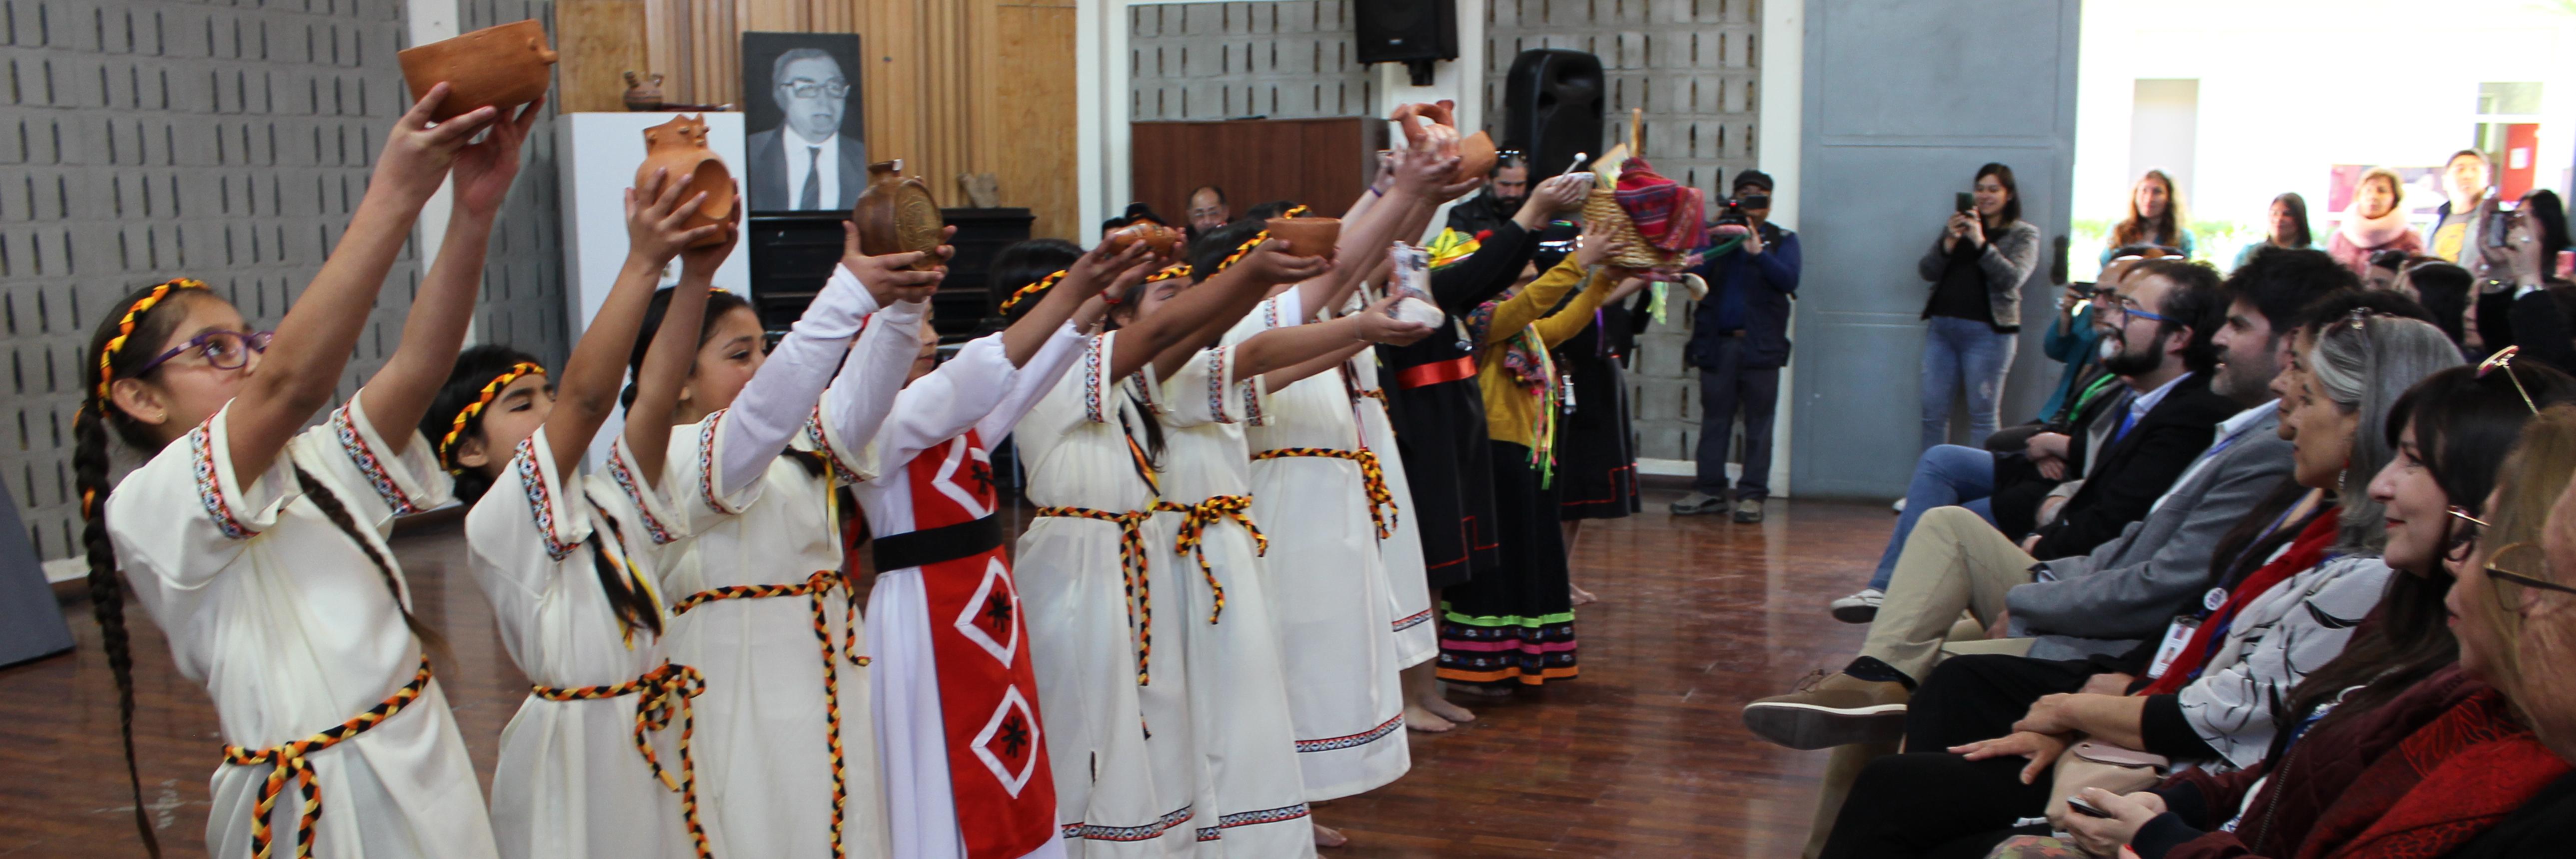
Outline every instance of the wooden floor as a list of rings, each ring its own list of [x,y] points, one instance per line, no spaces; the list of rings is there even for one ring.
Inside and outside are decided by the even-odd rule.
[[[1823,754],[1786,751],[1750,738],[1736,715],[1743,701],[1780,692],[1811,668],[1842,661],[1859,643],[1862,629],[1828,619],[1823,604],[1861,585],[1893,522],[1882,505],[1776,501],[1762,526],[1733,525],[1725,516],[1673,517],[1662,511],[1678,491],[1649,489],[1645,514],[1589,527],[1576,549],[1576,578],[1604,601],[1579,610],[1582,678],[1498,703],[1467,701],[1483,718],[1446,735],[1411,734],[1414,770],[1391,787],[1318,807],[1317,819],[1346,831],[1353,842],[1326,857],[1794,857],[1803,843]],[[0,670],[0,767],[16,774],[0,784],[0,856],[139,856],[116,731],[115,696],[85,601],[64,605],[81,642],[77,653]],[[488,784],[501,728],[526,694],[526,680],[504,655],[483,599],[463,573],[462,536],[452,526],[396,540],[425,619],[445,630],[456,654],[440,675],[478,769]],[[219,754],[211,707],[202,691],[174,673],[165,642],[139,611],[133,611],[140,702],[136,728],[146,799],[171,856],[202,855],[207,779]]]

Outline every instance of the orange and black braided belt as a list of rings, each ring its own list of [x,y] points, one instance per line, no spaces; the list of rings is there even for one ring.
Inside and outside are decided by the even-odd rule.
[[[845,758],[841,735],[842,718],[832,637],[828,626],[827,597],[835,588],[847,588],[846,580],[835,569],[814,572],[805,583],[793,585],[747,585],[722,587],[695,593],[675,604],[671,612],[675,617],[697,606],[720,600],[805,596],[809,599],[813,628],[819,642],[827,719],[827,743],[833,782],[833,810],[830,823],[834,859],[847,856],[842,841],[848,795]],[[841,648],[842,656],[855,666],[867,667],[872,660],[858,653],[857,605],[855,599],[845,599],[847,639]]]
[[[296,826],[296,857],[309,859],[312,852],[313,828],[323,811],[308,756],[362,733],[389,718],[418,698],[432,678],[430,663],[425,653],[413,679],[373,708],[310,737],[255,751],[227,744],[224,751],[226,763],[237,765],[271,764],[272,769],[260,789],[252,813],[253,859],[269,859],[274,838],[270,823],[271,813],[289,778],[296,781],[304,804]]]
[[[1362,473],[1365,494],[1369,501],[1371,517],[1379,539],[1392,539],[1399,511],[1385,480],[1383,470],[1379,460],[1372,451],[1306,447],[1292,447],[1254,452],[1249,460],[1258,461],[1288,457],[1317,457],[1343,459],[1357,463]]]
[[[1151,511],[1115,512],[1095,509],[1063,506],[1047,506],[1036,510],[1034,516],[1090,519],[1115,524],[1120,528],[1120,555],[1131,633],[1135,641],[1138,685],[1150,685],[1151,614],[1150,587],[1142,525],[1151,518]]]
[[[668,788],[680,794],[683,819],[699,859],[711,859],[712,852],[699,817],[694,781],[694,763],[691,747],[694,723],[690,700],[704,691],[704,678],[695,668],[665,662],[657,668],[621,684],[563,689],[537,685],[531,687],[535,696],[554,701],[599,700],[638,694],[633,736],[635,744],[654,776]],[[649,739],[652,733],[667,728],[675,715],[681,726],[676,748],[680,758],[680,773],[676,780],[660,763]]]
[[[1185,505],[1159,500],[1155,507],[1156,511],[1181,513],[1185,516],[1178,529],[1174,546],[1175,553],[1193,555],[1210,589],[1213,603],[1209,623],[1216,623],[1225,607],[1224,590],[1206,557],[1203,539],[1206,527],[1221,520],[1230,519],[1242,526],[1256,543],[1257,554],[1266,555],[1267,539],[1248,514],[1250,497],[1242,495],[1223,495],[1212,497],[1194,505]]]

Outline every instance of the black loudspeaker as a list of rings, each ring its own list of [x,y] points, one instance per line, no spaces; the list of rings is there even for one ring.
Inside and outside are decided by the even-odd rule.
[[[1356,52],[1359,63],[1405,62],[1413,69],[1417,85],[1426,85],[1432,61],[1456,59],[1459,53],[1456,0],[1360,0],[1353,5],[1358,36]]]
[[[1504,148],[1522,152],[1529,161],[1531,182],[1566,172],[1577,153],[1598,156],[1603,145],[1604,77],[1602,62],[1593,54],[1563,49],[1533,49],[1520,54],[1508,70],[1502,134]]]

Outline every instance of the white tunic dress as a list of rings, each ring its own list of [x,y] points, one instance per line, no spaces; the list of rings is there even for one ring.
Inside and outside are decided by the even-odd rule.
[[[230,459],[225,411],[161,451],[120,483],[105,503],[117,556],[143,607],[168,635],[178,671],[206,688],[216,708],[222,741],[252,752],[310,738],[385,703],[417,678],[424,659],[377,567],[300,489],[294,471],[299,466],[344,506],[370,547],[392,564],[383,540],[395,516],[446,503],[450,486],[427,441],[415,434],[397,458],[354,400],[293,439],[264,474],[238,475]],[[478,783],[438,683],[432,679],[393,714],[338,743],[305,755],[323,812],[313,826],[313,855],[321,857],[489,857],[497,855]],[[211,856],[246,857],[252,854],[254,806],[273,765],[225,765],[213,775],[206,840]],[[269,814],[272,855],[292,855],[303,804],[292,777]]]
[[[1003,804],[1019,800],[1044,759],[1034,754],[1005,763],[998,755],[974,756],[991,771],[954,774],[932,624],[955,624],[960,618],[934,616],[923,567],[879,570],[868,600],[868,648],[876,657],[874,706],[877,744],[885,764],[894,855],[911,859],[948,859],[970,855],[960,814],[985,810],[958,808],[955,780],[979,779],[970,789],[998,786]],[[997,334],[971,341],[935,371],[904,388],[870,448],[883,473],[852,487],[877,540],[918,531],[911,464],[918,454],[942,455],[940,492],[978,518],[995,512],[963,484],[990,478],[982,452],[954,442],[971,431],[984,444],[997,443],[1079,355],[1082,339],[1069,325],[1056,332],[1025,364],[1014,369]],[[1033,743],[1053,742],[1053,721],[1006,695],[988,718],[988,728],[1017,723],[1015,716],[1034,726]],[[1006,603],[1014,580],[1008,565],[999,565],[977,584]],[[1014,659],[1013,644],[1039,652],[1033,629],[1025,642],[1009,642],[1006,623],[1002,635],[983,634],[1006,665]],[[1058,830],[1048,830],[1038,845],[1019,856],[1062,857],[1066,851]]]
[[[1391,782],[1409,769],[1409,751],[1402,727],[1403,702],[1392,622],[1392,599],[1360,464],[1348,459],[1308,455],[1260,458],[1265,451],[1357,451],[1362,442],[1347,389],[1335,372],[1305,378],[1269,396],[1265,414],[1255,417],[1245,435],[1255,458],[1251,464],[1253,514],[1271,539],[1267,560],[1274,626],[1282,654],[1298,654],[1283,662],[1308,801],[1351,796]],[[1230,345],[1294,318],[1298,292],[1293,289],[1264,302],[1224,338]]]
[[[1018,541],[1013,563],[1024,603],[1069,853],[1090,857],[1187,855],[1193,842],[1185,822],[1208,811],[1193,804],[1198,767],[1190,718],[1186,594],[1168,557],[1170,517],[1153,514],[1157,494],[1128,444],[1146,445],[1143,421],[1127,386],[1107,377],[1115,332],[1087,339],[1078,362],[1019,423],[1012,436],[1027,473],[1027,498],[1041,508]],[[1132,532],[1134,550],[1123,545]]]
[[[622,437],[613,442],[605,473],[562,479],[542,428],[519,448],[503,476],[466,517],[470,569],[492,604],[505,649],[535,685],[560,690],[627,685],[667,664],[661,641],[648,629],[627,630],[612,606],[595,566],[598,550],[661,611],[651,556],[655,547],[677,540],[679,517],[659,494],[643,486],[629,464],[633,456]],[[674,688],[657,683],[650,689],[607,697],[561,700],[530,694],[504,730],[492,790],[492,820],[502,855],[508,859],[563,857],[692,857],[697,845],[685,822],[681,794],[656,776],[656,763],[674,783],[694,789],[678,741],[691,707]],[[656,755],[650,763],[636,745],[639,697],[672,709],[667,728],[645,735]]]
[[[1434,610],[1430,600],[1417,516],[1399,512],[1392,536],[1379,542],[1390,592],[1390,623],[1399,667],[1409,668],[1436,658],[1439,652]],[[1379,458],[1387,487],[1400,504],[1412,497],[1409,480],[1397,444],[1380,381],[1375,349],[1362,352],[1347,364],[1351,386],[1357,390],[1357,419],[1367,447]]]
[[[1232,515],[1210,515],[1246,499],[1251,484],[1243,424],[1262,411],[1267,392],[1260,378],[1236,378],[1231,346],[1201,352],[1151,390],[1165,433],[1161,483],[1166,502],[1206,512],[1162,514],[1166,529],[1178,536],[1188,515],[1199,519],[1196,545],[1177,553],[1173,542],[1154,543],[1154,566],[1174,571],[1186,600],[1164,601],[1164,629],[1177,631],[1189,654],[1189,689],[1203,766],[1197,796],[1196,857],[1311,857],[1315,851],[1280,652],[1272,621],[1273,601],[1254,533]]]

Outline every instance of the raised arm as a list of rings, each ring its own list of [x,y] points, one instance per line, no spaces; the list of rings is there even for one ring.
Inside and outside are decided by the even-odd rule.
[[[1595,313],[1609,294],[1623,278],[1613,268],[1601,267],[1593,270],[1592,278],[1585,288],[1563,307],[1534,323],[1544,344],[1552,348],[1577,334],[1593,324]]]
[[[1140,367],[1150,359],[1158,378],[1166,378],[1194,354],[1262,301],[1273,285],[1311,280],[1329,272],[1332,262],[1319,257],[1297,257],[1286,254],[1287,243],[1275,239],[1266,241],[1232,265],[1180,293],[1151,314],[1122,330],[1114,346],[1113,367]]]
[[[735,206],[733,222],[689,229],[683,226],[707,196],[705,190],[688,191],[689,175],[673,180],[658,169],[642,188],[630,189],[624,195],[631,250],[610,292],[567,361],[546,424],[558,471],[568,471],[582,456],[614,405],[626,362],[662,271],[674,256],[684,257],[683,272],[636,377],[637,394],[623,435],[647,486],[659,486],[671,432],[665,420],[630,418],[671,414],[693,359],[714,269],[735,247],[742,207]],[[707,248],[690,249],[688,244],[718,233],[724,240]]]
[[[1488,346],[1503,343],[1518,335],[1526,327],[1537,321],[1561,300],[1569,290],[1584,280],[1584,272],[1625,245],[1609,240],[1606,225],[1588,225],[1575,252],[1496,308],[1483,342]]]
[[[1410,345],[1433,332],[1434,327],[1396,320],[1388,314],[1396,299],[1382,299],[1359,313],[1302,325],[1274,328],[1246,339],[1236,349],[1236,373],[1243,376],[1260,375],[1273,391],[1339,365],[1374,344]]]
[[[543,98],[520,107],[515,118],[494,122],[482,141],[460,148],[453,161],[454,210],[438,255],[423,278],[411,304],[397,349],[359,392],[366,418],[379,427],[415,427],[452,371],[476,306],[486,253],[497,213],[519,171],[523,142],[543,106]],[[415,433],[397,432],[386,437],[387,452],[399,456]]]
[[[1375,269],[1412,218],[1406,216],[1429,209],[1421,206],[1456,169],[1459,158],[1409,150],[1397,156],[1396,180],[1382,203],[1363,208],[1355,203],[1353,215],[1344,217],[1344,230],[1336,247],[1337,271],[1324,280],[1322,287],[1301,290],[1300,321],[1319,319],[1326,310],[1343,306],[1364,275]],[[1364,191],[1360,198],[1365,202],[1378,195]]]
[[[442,82],[408,111],[391,131],[361,202],[331,254],[279,325],[261,364],[223,414],[231,462],[237,474],[261,474],[310,417],[331,402],[339,376],[352,352],[394,259],[406,240],[422,205],[431,197],[468,141],[500,114],[492,107],[480,108],[431,128],[428,117],[449,90]],[[416,426],[422,408],[412,413],[409,424],[370,414],[378,427]]]

